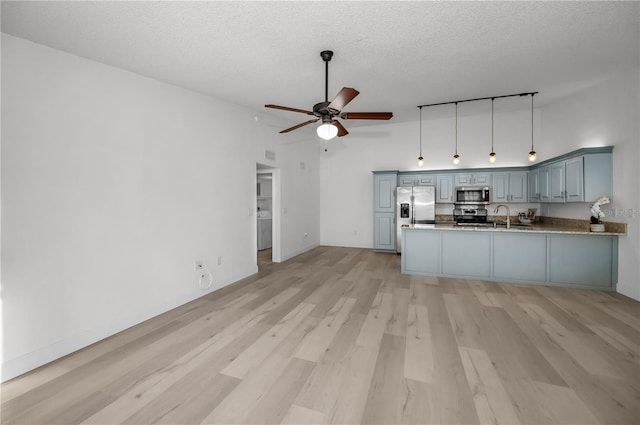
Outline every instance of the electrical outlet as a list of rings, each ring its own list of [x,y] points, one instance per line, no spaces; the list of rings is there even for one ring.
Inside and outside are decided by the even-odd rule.
[[[198,260],[195,260],[194,263],[194,270],[196,271],[202,268],[203,266],[202,261]]]

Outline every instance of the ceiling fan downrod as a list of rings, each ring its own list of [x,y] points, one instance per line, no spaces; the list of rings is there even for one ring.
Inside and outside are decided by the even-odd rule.
[[[325,102],[328,102],[328,77],[329,61],[331,61],[333,55],[333,51],[327,50],[320,52],[320,55],[325,63]]]

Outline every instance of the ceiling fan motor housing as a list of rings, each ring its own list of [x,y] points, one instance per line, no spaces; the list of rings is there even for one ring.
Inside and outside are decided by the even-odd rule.
[[[338,111],[334,109],[327,107],[329,106],[331,102],[326,101],[328,102],[321,102],[314,105],[313,109],[313,113],[314,115],[322,118],[322,117],[329,116],[329,117],[337,115],[340,111]]]

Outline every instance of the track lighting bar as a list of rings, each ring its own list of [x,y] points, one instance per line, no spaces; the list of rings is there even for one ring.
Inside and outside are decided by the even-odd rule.
[[[461,100],[445,102],[429,104],[422,105],[418,105],[418,108],[443,105],[450,104],[467,102],[493,99],[510,97],[521,96],[521,97],[530,95],[532,96],[540,92],[530,92],[514,94],[498,96],[494,96],[478,98]]]

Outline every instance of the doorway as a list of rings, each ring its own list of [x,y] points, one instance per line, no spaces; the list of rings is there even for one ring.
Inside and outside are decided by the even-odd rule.
[[[256,163],[256,220],[255,231],[256,263],[258,268],[267,266],[274,262],[280,262],[281,255],[280,248],[280,170],[264,164]]]

